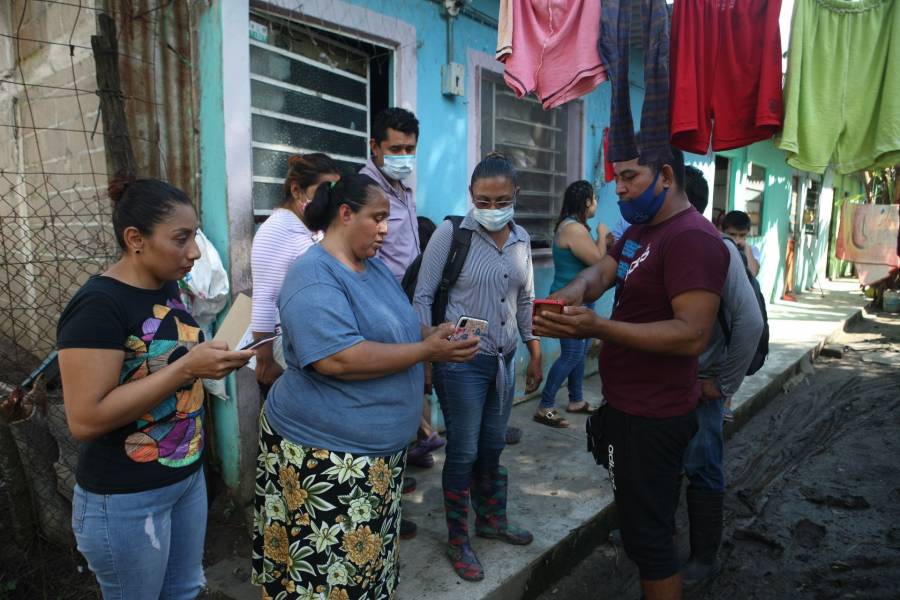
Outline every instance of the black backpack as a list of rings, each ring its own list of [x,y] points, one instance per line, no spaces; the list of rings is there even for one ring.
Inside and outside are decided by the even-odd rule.
[[[467,257],[470,246],[473,230],[460,227],[463,217],[456,215],[444,217],[453,224],[453,236],[450,249],[443,271],[441,280],[435,293],[432,305],[432,325],[439,325],[444,321],[449,298],[449,290],[459,277]],[[408,298],[412,303],[414,295],[422,259],[422,253],[409,265],[400,283]]]
[[[732,239],[723,236],[723,240],[731,243],[736,247],[744,265],[747,276],[754,291],[762,315],[764,327],[757,348],[746,374],[752,375],[761,369],[769,352],[769,326],[765,300],[758,282],[756,278],[748,268],[746,256]],[[723,332],[727,346],[731,343],[732,332],[724,313],[724,307],[720,304],[718,315],[718,320]]]

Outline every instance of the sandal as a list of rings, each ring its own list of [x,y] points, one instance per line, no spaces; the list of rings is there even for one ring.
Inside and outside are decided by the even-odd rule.
[[[566,412],[572,414],[577,414],[579,413],[591,415],[595,413],[597,409],[593,407],[589,404],[587,402],[583,402],[581,407],[577,409],[571,410],[567,407]]]
[[[536,422],[555,428],[567,428],[571,425],[558,414],[555,409],[551,409],[544,412],[538,412],[534,414],[533,418]]]

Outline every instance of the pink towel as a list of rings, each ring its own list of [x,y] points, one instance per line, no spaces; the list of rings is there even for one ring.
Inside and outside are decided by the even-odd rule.
[[[532,92],[540,99],[546,111],[590,92],[607,78],[597,47],[600,34],[600,0],[510,0],[512,7],[513,28],[512,35],[512,54],[507,57],[504,77],[508,86],[520,97]]]

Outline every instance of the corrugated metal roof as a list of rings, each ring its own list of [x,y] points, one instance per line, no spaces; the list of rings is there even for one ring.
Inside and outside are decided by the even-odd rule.
[[[196,162],[195,107],[192,66],[191,13],[188,3],[183,1],[131,0],[127,2],[109,2],[118,29],[120,60],[119,64],[123,90],[126,100],[126,111],[136,159],[143,175],[164,178],[197,198],[196,179]]]

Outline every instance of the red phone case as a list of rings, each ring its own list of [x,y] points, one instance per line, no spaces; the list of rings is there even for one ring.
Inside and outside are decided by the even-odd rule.
[[[547,298],[548,299],[536,299],[534,302],[532,319],[539,313],[538,307],[542,305],[545,306],[560,306],[560,314],[566,303],[560,300]]]

